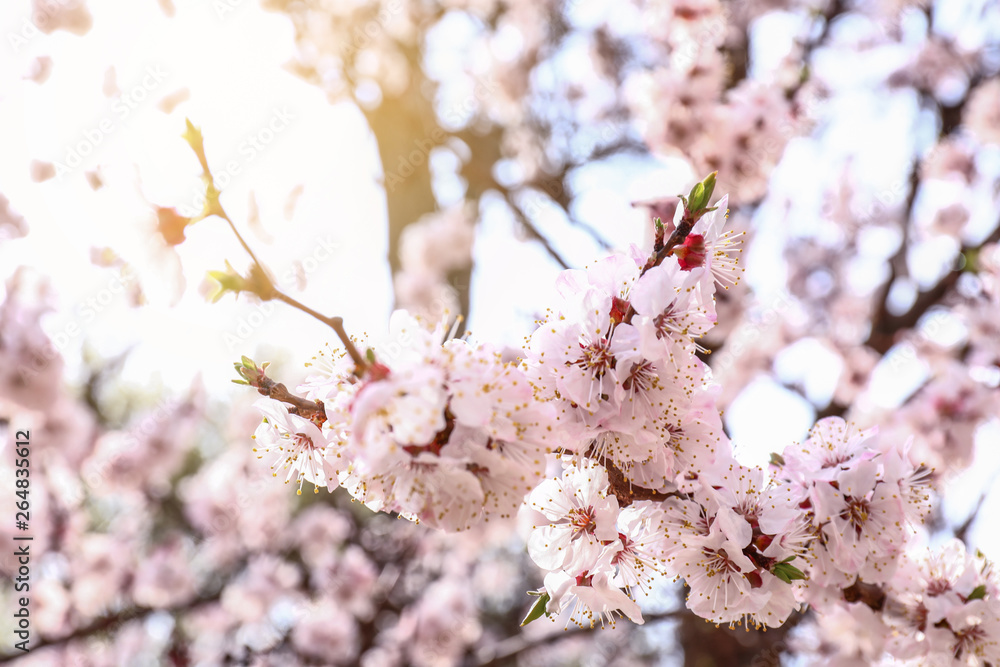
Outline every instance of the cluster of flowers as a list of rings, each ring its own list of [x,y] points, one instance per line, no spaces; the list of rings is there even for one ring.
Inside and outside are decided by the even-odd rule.
[[[430,331],[403,311],[392,315],[389,343],[361,355],[333,354],[325,369],[300,388],[307,398],[292,398],[249,359],[236,366],[244,381],[269,397],[258,402],[266,417],[254,436],[262,453],[276,451],[275,475],[329,489],[342,486],[373,509],[395,513],[445,530],[462,530],[519,513],[528,525],[527,546],[532,560],[545,571],[544,586],[527,620],[564,613],[576,624],[613,623],[618,615],[642,623],[636,596],[661,577],[682,578],[689,588],[687,607],[710,622],[777,627],[805,602],[818,609],[850,600],[863,585],[884,592],[901,570],[914,529],[927,512],[930,470],[911,461],[908,443],[880,443],[875,429],[859,431],[835,416],[819,422],[806,441],[773,456],[770,472],[737,463],[721,423],[707,366],[698,358],[699,339],[715,322],[715,290],[738,282],[739,236],[723,231],[727,199],[709,209],[714,174],[694,188],[670,224],[657,221],[653,251],[611,255],[586,269],[565,271],[557,281],[562,303],[539,324],[515,362],[468,338],[450,340],[443,323]],[[968,614],[950,625],[969,654],[992,650],[987,627]],[[978,599],[994,604],[985,591]]]
[[[972,665],[997,664],[1000,654],[997,638],[1000,631],[1000,580],[992,565],[980,554],[969,554],[961,540],[953,539],[936,550],[912,549],[904,556],[884,587],[854,584],[839,597],[814,596],[811,602],[816,613],[814,621],[793,638],[793,648],[802,655],[822,656],[826,663],[841,666],[881,664],[904,665]]]
[[[510,517],[544,472],[545,454],[556,440],[541,409],[532,399],[532,389],[525,374],[488,347],[456,338],[441,344],[447,333],[442,325],[431,331],[404,311],[397,311],[390,320],[390,341],[379,359],[369,352],[370,363],[361,378],[352,372],[350,358],[334,355],[329,364],[331,372],[311,377],[302,388],[309,400],[321,402],[325,409],[306,417],[267,397],[257,402],[266,417],[254,436],[258,450],[279,452],[274,467],[286,470],[286,481],[310,482],[319,487],[343,486],[374,510],[391,512],[445,530],[464,530],[495,517]]]

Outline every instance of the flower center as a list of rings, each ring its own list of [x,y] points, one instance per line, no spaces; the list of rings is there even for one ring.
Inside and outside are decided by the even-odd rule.
[[[968,655],[981,656],[981,648],[988,640],[986,634],[980,625],[974,625],[967,628],[955,632],[954,656],[959,660]]]
[[[623,383],[623,388],[627,391],[646,392],[654,387],[657,379],[650,362],[646,361],[642,363],[633,365],[628,376]]]
[[[932,597],[944,594],[951,589],[951,585],[949,581],[942,579],[934,579],[929,582],[927,586],[927,594]]]
[[[724,549],[714,550],[705,548],[702,553],[707,556],[706,567],[712,575],[720,573],[739,573],[739,568],[730,558]]]
[[[856,499],[852,497],[846,497],[847,502],[847,506],[840,514],[841,518],[848,520],[854,527],[857,534],[860,535],[867,520],[870,514],[870,505],[868,501],[864,499]]]
[[[616,361],[615,357],[610,353],[610,342],[603,338],[598,341],[587,345],[580,344],[582,352],[581,356],[575,361],[571,362],[565,362],[567,366],[577,366],[591,373],[594,377],[598,378],[603,377],[606,371],[610,369],[615,365]]]
[[[670,338],[678,334],[683,334],[683,328],[680,323],[682,314],[676,306],[676,302],[672,302],[666,307],[662,313],[658,315],[653,319],[653,323],[657,339]]]
[[[681,439],[684,433],[682,427],[672,424],[667,424],[666,428],[667,432],[667,439],[665,445],[670,448],[676,451],[682,451],[680,445]]]
[[[570,525],[572,526],[574,539],[583,533],[592,534],[596,529],[596,514],[592,505],[585,508],[574,508],[569,511],[569,515]]]
[[[622,549],[615,554],[612,559],[612,565],[618,565],[626,561],[626,559],[635,555],[635,543],[631,538],[619,532],[618,537],[622,544]]]

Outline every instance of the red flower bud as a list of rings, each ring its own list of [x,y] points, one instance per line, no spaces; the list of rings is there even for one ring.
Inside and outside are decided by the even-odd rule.
[[[689,234],[685,239],[684,243],[674,248],[672,254],[677,257],[682,270],[688,271],[705,265],[706,250],[703,236],[699,234]]]

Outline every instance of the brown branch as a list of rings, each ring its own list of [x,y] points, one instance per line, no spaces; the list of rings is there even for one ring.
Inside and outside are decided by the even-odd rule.
[[[64,646],[74,641],[86,639],[95,635],[116,632],[129,622],[141,620],[154,612],[164,611],[171,614],[186,613],[208,604],[219,601],[226,586],[233,576],[242,570],[245,565],[245,561],[224,577],[223,583],[210,592],[203,593],[185,602],[169,607],[156,607],[140,606],[130,607],[117,612],[100,616],[89,623],[66,634],[54,637],[42,637],[36,641],[31,641],[29,645],[30,651],[36,651],[44,648]],[[28,654],[22,653],[0,655],[0,664],[10,663]]]
[[[876,313],[873,317],[871,332],[865,344],[884,355],[895,342],[895,335],[902,329],[912,328],[926,312],[949,292],[958,280],[959,272],[953,270],[930,289],[920,292],[909,310],[902,315],[894,316],[888,311],[887,298],[893,282],[905,268],[905,259],[909,244],[909,230],[915,198],[919,184],[919,159],[915,156],[909,180],[910,188],[902,224],[903,237],[899,248],[889,262],[890,274],[886,282],[878,292]],[[971,75],[964,98],[951,105],[944,105],[934,97],[931,91],[918,89],[925,104],[932,103],[941,122],[938,135],[939,142],[954,133],[960,125],[965,107],[972,92],[984,78],[982,70]],[[962,247],[962,254],[981,248],[985,243],[1000,241],[1000,219],[992,235],[981,244]]]
[[[626,137],[596,147],[582,160],[569,160],[562,163],[556,171],[548,172],[511,188],[497,182],[493,175],[491,168],[494,163],[505,157],[503,146],[505,132],[495,127],[483,134],[472,130],[462,130],[452,134],[468,146],[472,155],[477,157],[463,165],[461,174],[469,184],[469,198],[477,198],[490,189],[500,192],[512,207],[508,194],[533,190],[543,193],[564,211],[570,224],[584,230],[602,249],[611,250],[611,244],[596,229],[573,216],[571,211],[573,199],[571,190],[566,184],[567,179],[574,170],[597,161],[621,154],[643,154],[648,150],[642,142]],[[552,130],[544,127],[532,127],[537,136],[548,136]]]
[[[846,3],[842,0],[833,0],[824,12],[820,14],[823,21],[823,25],[818,35],[802,44],[802,50],[801,59],[804,67],[808,68],[810,59],[814,51],[828,39],[833,22],[847,11]],[[786,94],[787,99],[793,100],[809,79],[807,68],[800,79]]]
[[[609,480],[609,489],[617,499],[620,508],[626,507],[638,500],[644,500],[665,501],[671,498],[683,498],[683,494],[675,491],[669,492],[662,492],[632,484],[623,471],[616,466],[613,461],[605,457],[594,457],[593,440],[585,453],[585,457],[595,460],[606,469]],[[575,451],[565,448],[561,448],[556,451],[557,456],[567,455],[575,457],[579,455]]]
[[[982,493],[972,511],[965,521],[954,530],[955,537],[965,543],[967,543],[966,539],[968,532],[978,517],[980,511],[993,488],[997,478],[996,474],[987,486],[987,490]]]
[[[310,420],[319,427],[326,421],[325,405],[320,401],[312,401],[296,395],[288,391],[285,385],[263,375],[256,388],[260,394],[290,405],[289,412]]]
[[[901,238],[899,246],[889,261],[889,276],[877,293],[875,300],[877,307],[876,313],[873,318],[873,325],[872,332],[875,333],[875,323],[884,321],[891,316],[888,304],[888,298],[893,284],[898,277],[907,275],[906,255],[909,247],[910,225],[919,184],[919,161],[914,158],[908,179],[909,185],[909,191],[902,216],[901,229]]]
[[[672,252],[674,248],[684,242],[700,216],[695,215],[685,207],[682,218],[666,241],[647,261],[641,272],[640,277],[653,268],[661,264]],[[637,313],[631,303],[625,313],[622,322],[629,323]]]
[[[882,610],[886,601],[886,594],[880,586],[863,582],[859,579],[853,584],[843,590],[843,596],[845,601],[850,602],[862,602],[873,610],[877,612]]]
[[[362,378],[369,364],[361,355],[347,333],[343,326],[343,321],[341,317],[327,317],[278,290],[274,285],[262,262],[257,257],[240,233],[220,202],[216,202],[217,208],[213,213],[226,221],[242,247],[248,254],[256,267],[256,271],[251,270],[251,282],[256,284],[255,294],[263,300],[277,299],[311,316],[330,327],[335,331],[355,365],[354,374]]]
[[[962,270],[953,270],[947,274],[933,287],[919,292],[913,304],[907,312],[897,316],[880,309],[880,317],[872,323],[871,333],[865,344],[884,355],[893,345],[899,331],[914,327],[920,319],[930,308],[939,303],[948,295],[957,283]],[[984,245],[1000,242],[1000,217],[991,234],[980,243],[973,245],[963,244],[959,254],[967,255],[981,249]]]
[[[317,319],[333,329],[345,347],[355,365],[355,375],[362,376],[368,365],[367,361],[363,358],[344,328],[342,317],[328,317],[321,314],[291,297],[275,289],[273,294],[275,298]]]
[[[531,238],[539,242],[545,250],[563,269],[567,269],[571,268],[570,266],[557,250],[553,247],[548,239],[540,233],[521,208],[514,200],[513,192],[508,188],[502,185],[496,184],[497,188],[521,225]]]
[[[642,271],[642,274],[660,264],[671,254],[673,249],[684,242],[689,234],[696,221],[686,209],[681,220],[661,248],[650,257]]]
[[[492,646],[482,648],[477,652],[479,657],[478,667],[498,667],[505,664],[511,664],[510,660],[519,654],[567,639],[595,632],[595,628],[583,627],[575,627],[558,633],[554,633],[531,639],[526,639],[520,634],[498,642]],[[685,610],[673,610],[643,615],[645,624],[681,617],[686,614]]]
[[[662,492],[644,487],[633,485],[623,472],[610,460],[601,456],[598,461],[607,470],[610,490],[618,500],[619,507],[623,508],[629,506],[635,501],[647,500],[662,501],[681,496],[678,492]]]

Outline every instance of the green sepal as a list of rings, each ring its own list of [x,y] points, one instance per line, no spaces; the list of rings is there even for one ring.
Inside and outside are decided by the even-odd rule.
[[[710,201],[716,185],[717,171],[710,174],[700,182],[694,185],[685,201],[685,205],[688,210],[693,213],[702,212],[707,212],[707,206]]]
[[[210,174],[204,150],[203,137],[200,128],[195,127],[189,119],[185,119],[186,123],[186,128],[182,137],[188,144],[195,153],[201,165],[205,175]]]
[[[705,186],[700,182],[694,185],[688,196],[688,208],[693,211],[701,210],[706,200],[705,195]]]
[[[701,183],[703,190],[703,198],[698,208],[705,210],[713,210],[715,209],[706,209],[712,197],[716,185],[718,172],[716,171],[708,175]]]
[[[237,294],[243,291],[249,291],[247,281],[226,261],[226,271],[208,271],[208,277],[218,284],[209,295],[210,302],[214,303],[220,300],[226,293],[230,292]]]
[[[205,200],[201,214],[201,219],[216,215],[223,218],[225,214],[219,199],[221,193],[215,185],[213,179],[207,171],[203,178],[206,187]]]
[[[972,591],[967,598],[967,601],[977,600],[984,599],[987,591],[985,584],[981,584]]]
[[[548,615],[546,607],[550,599],[548,592],[529,591],[528,595],[536,596],[538,598],[521,623],[521,627],[523,627],[539,618],[543,615]]]
[[[786,583],[790,584],[794,580],[802,580],[806,579],[806,574],[788,562],[795,557],[792,557],[773,566],[772,574]]]

